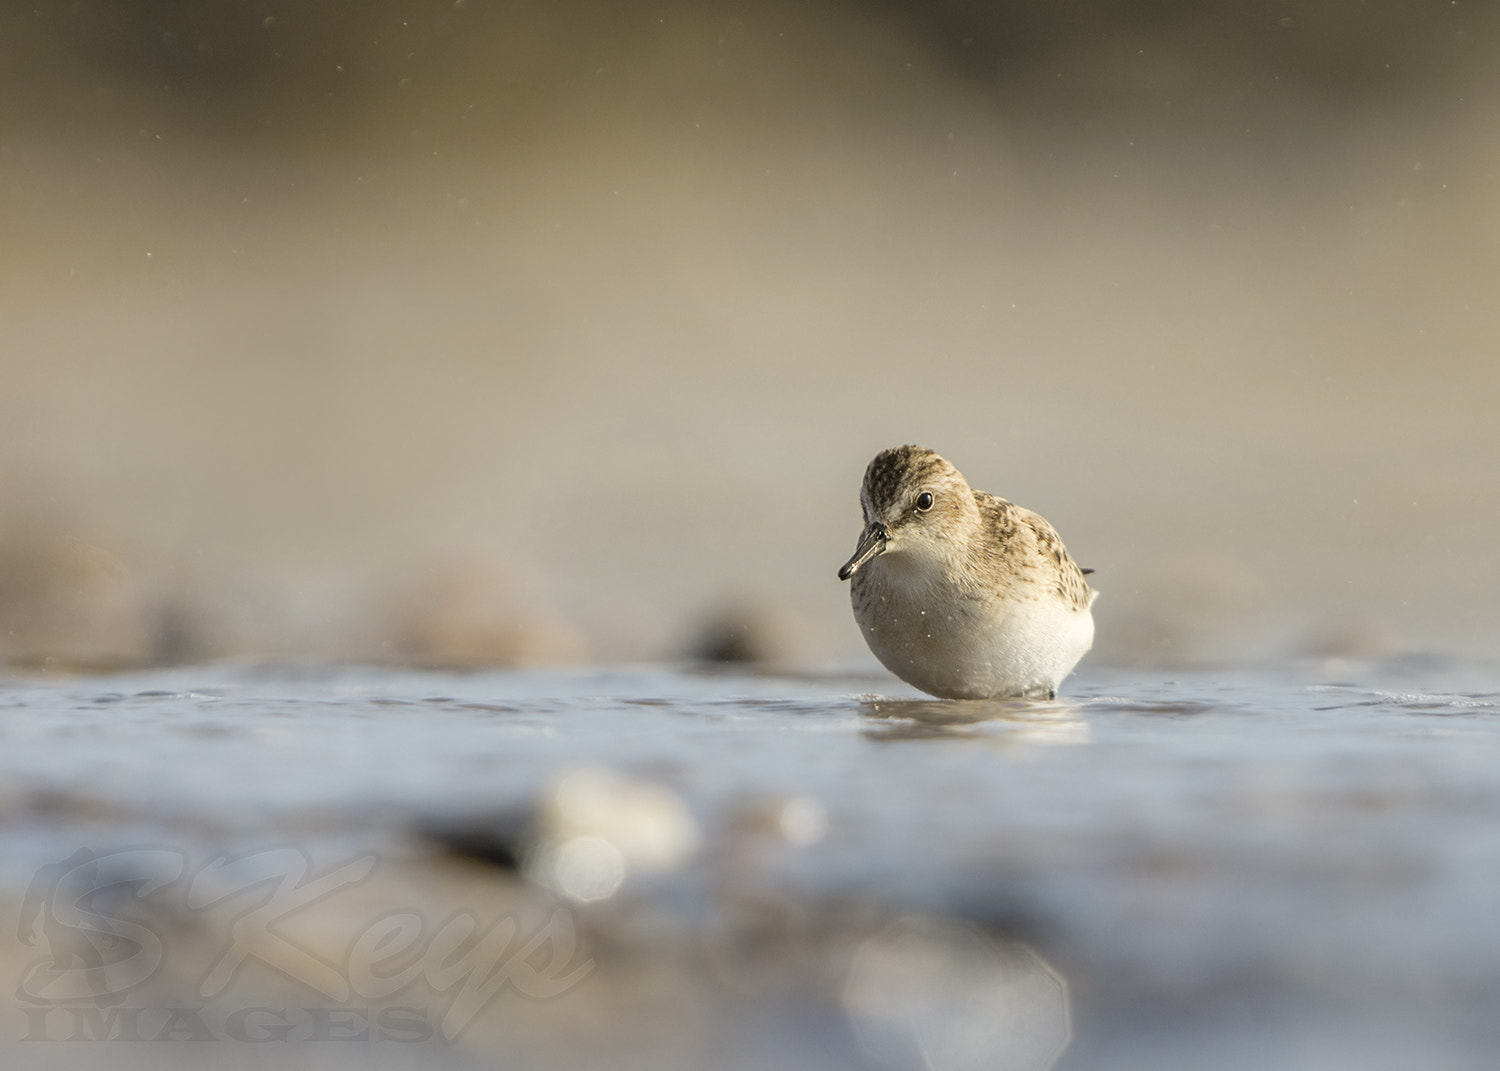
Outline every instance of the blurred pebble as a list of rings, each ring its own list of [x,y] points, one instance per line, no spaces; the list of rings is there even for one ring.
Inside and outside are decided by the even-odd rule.
[[[1048,1071],[1071,1042],[1071,1011],[1067,981],[1025,943],[992,940],[975,926],[958,920],[913,916],[899,919],[862,942],[851,963],[844,988],[843,1006],[862,1048],[884,1067],[942,1071]]]
[[[394,608],[396,637],[391,648],[402,661],[423,667],[459,669],[492,666],[516,667],[567,664],[585,660],[589,647],[580,632],[539,607],[540,599],[526,591],[527,585],[521,570],[491,559],[471,558],[447,563],[412,584]]]
[[[1388,657],[1396,653],[1400,647],[1397,631],[1390,621],[1380,618],[1360,617],[1330,623],[1308,640],[1304,653],[1313,657],[1328,659],[1368,659]]]
[[[790,843],[799,847],[807,847],[821,842],[828,832],[828,815],[825,807],[815,798],[804,796],[797,796],[789,800],[779,809],[778,827],[783,837]]]
[[[684,800],[666,786],[630,778],[604,767],[583,767],[565,774],[545,796],[538,815],[536,844],[525,869],[533,879],[574,900],[586,902],[612,897],[630,873],[660,873],[678,868],[696,853],[702,841],[699,828]]]
[[[735,833],[742,836],[773,837],[796,847],[809,847],[822,841],[828,831],[828,814],[822,803],[813,797],[802,795],[765,797],[746,804],[732,815],[732,826]]]
[[[80,540],[46,522],[13,521],[0,527],[0,657],[12,663],[49,668],[108,670],[150,662],[156,643],[151,615],[144,612],[140,578],[109,550]]]
[[[689,646],[691,657],[704,662],[743,665],[764,665],[794,661],[799,651],[805,649],[797,622],[789,615],[760,606],[742,603],[724,606],[700,624]]]

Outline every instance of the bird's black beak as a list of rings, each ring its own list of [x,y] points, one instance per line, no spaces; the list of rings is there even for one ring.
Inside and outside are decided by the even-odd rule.
[[[863,566],[869,561],[886,550],[889,539],[889,532],[885,523],[875,522],[867,526],[861,537],[855,553],[848,562],[841,567],[838,573],[839,580],[848,580]]]

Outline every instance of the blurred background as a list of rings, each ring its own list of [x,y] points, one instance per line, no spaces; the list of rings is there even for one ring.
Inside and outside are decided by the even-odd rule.
[[[1269,656],[1491,651],[1500,630],[1496,414],[1500,359],[1500,8],[1474,3],[1347,2],[832,0],[793,3],[416,0],[40,0],[0,7],[0,654],[13,665],[104,668],[237,656],[366,658],[435,665],[529,664],[710,655],[814,666],[867,659],[834,571],[854,547],[862,467],[879,448],[915,441],[949,456],[975,485],[1043,512],[1096,575],[1100,662],[1169,665]]]

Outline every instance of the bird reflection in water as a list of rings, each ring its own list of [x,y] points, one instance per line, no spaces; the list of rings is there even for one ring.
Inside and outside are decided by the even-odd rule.
[[[1081,706],[1064,701],[1037,701],[1022,699],[978,700],[944,700],[867,698],[860,701],[861,715],[873,722],[864,734],[873,740],[890,741],[948,737],[981,737],[1005,744],[1029,746],[1061,746],[1086,744],[1091,740],[1088,722],[1083,718]]]

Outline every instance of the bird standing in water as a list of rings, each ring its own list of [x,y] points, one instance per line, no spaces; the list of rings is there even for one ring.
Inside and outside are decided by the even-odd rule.
[[[1046,519],[1011,502],[971,488],[960,472],[940,455],[918,446],[904,446],[880,452],[868,465],[860,494],[865,526],[854,554],[837,575],[850,581],[854,615],[871,650],[887,669],[913,686],[938,697],[961,699],[1012,697],[1053,698],[1060,683],[1090,648],[1095,630],[1090,607],[1097,595]]]

